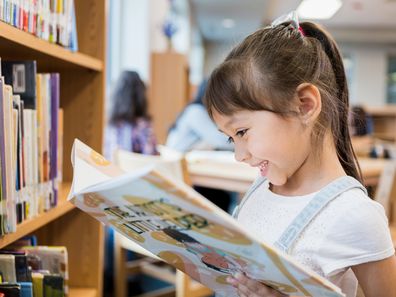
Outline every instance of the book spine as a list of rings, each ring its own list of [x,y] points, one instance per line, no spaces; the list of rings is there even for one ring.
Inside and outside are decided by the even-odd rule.
[[[51,133],[50,142],[50,178],[53,184],[53,200],[51,204],[52,208],[57,205],[58,195],[57,177],[58,167],[57,169],[58,161],[58,152],[57,154],[58,146],[58,124],[59,102],[59,98],[60,94],[59,89],[60,79],[58,73],[52,73],[50,77],[51,83],[51,126],[50,135]]]

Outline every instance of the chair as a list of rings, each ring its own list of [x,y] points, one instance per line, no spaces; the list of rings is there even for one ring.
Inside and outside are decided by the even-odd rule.
[[[139,246],[119,233],[115,232],[114,249],[115,291],[117,297],[125,297],[127,294],[127,281],[128,275],[135,274],[144,274],[169,283],[174,284],[174,287],[154,290],[144,295],[146,297],[165,297],[169,296],[184,297],[202,297],[212,295],[212,291],[200,284],[192,280],[189,276],[178,270],[174,271],[172,267],[166,264],[159,258],[143,249]],[[187,171],[187,165],[182,154],[170,150],[164,147],[160,148],[162,156],[150,156],[133,153],[121,150],[117,150],[114,154],[114,162],[122,169],[126,171],[135,170],[151,164],[155,164],[158,171],[167,176],[172,175],[190,185],[190,182]],[[133,261],[128,262],[126,256],[128,250],[141,254],[143,257]]]
[[[389,220],[391,233],[394,245],[396,247],[396,160],[390,160],[385,165],[381,175],[375,192],[374,199],[381,204],[384,208],[387,216]]]

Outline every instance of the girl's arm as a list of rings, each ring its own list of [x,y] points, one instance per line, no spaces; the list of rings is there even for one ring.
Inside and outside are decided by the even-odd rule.
[[[391,257],[383,260],[361,264],[351,267],[356,276],[360,285],[363,290],[365,297],[396,297],[396,255]]]

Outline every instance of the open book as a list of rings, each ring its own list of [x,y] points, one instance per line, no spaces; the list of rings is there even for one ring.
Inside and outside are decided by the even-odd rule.
[[[240,272],[288,295],[299,296],[318,296],[337,297],[344,296],[339,288],[309,269],[302,266],[286,254],[254,237],[249,231],[241,227],[236,220],[184,183],[162,175],[152,166],[126,173],[106,160],[100,155],[81,142],[76,140],[73,147],[72,156],[74,175],[69,200],[79,208],[103,223],[112,227],[145,250],[184,272],[197,281],[210,288],[220,296],[237,296],[236,290],[225,281],[228,275]]]

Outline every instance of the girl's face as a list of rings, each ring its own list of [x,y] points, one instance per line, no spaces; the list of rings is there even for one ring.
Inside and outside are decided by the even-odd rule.
[[[282,117],[274,113],[267,111],[239,111],[230,116],[227,116],[214,112],[214,120],[220,130],[229,137],[230,141],[233,141],[235,145],[235,160],[244,162],[254,167],[258,167],[262,176],[266,176],[273,185],[282,187],[287,185],[288,182],[300,172],[309,158],[311,149],[310,140],[311,128],[304,125],[299,117]]]

